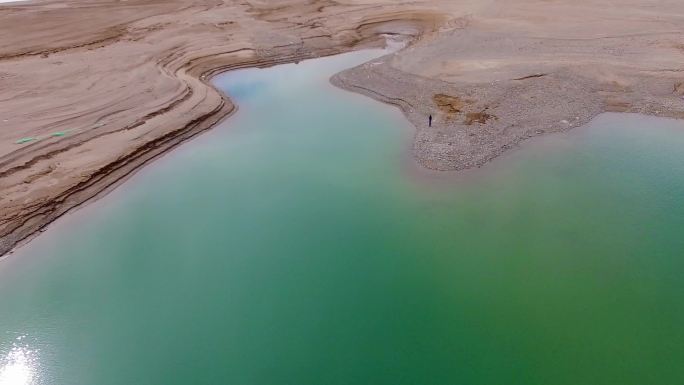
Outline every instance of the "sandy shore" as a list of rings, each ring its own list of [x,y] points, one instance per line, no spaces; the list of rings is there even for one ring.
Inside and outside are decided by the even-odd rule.
[[[623,0],[618,7],[606,0],[563,2],[523,0],[425,0],[406,2],[385,0],[171,1],[152,0],[50,1],[0,4],[0,251],[1,255],[69,210],[107,191],[147,162],[215,124],[236,109],[227,96],[214,89],[208,80],[216,73],[236,68],[267,66],[382,44],[381,34],[410,35],[415,42],[405,50],[339,74],[332,80],[335,84],[399,106],[417,128],[414,154],[425,167],[441,170],[458,170],[482,165],[526,138],[579,126],[603,111],[628,111],[675,117],[684,115],[684,38],[684,3],[666,0]],[[427,115],[435,115],[435,127],[427,128]]]
[[[619,8],[602,1],[547,2],[517,0],[480,2],[480,8],[462,17],[454,13],[440,32],[420,41],[403,51],[343,72],[331,79],[336,85],[398,106],[417,129],[413,154],[424,167],[437,170],[461,170],[481,166],[526,139],[547,133],[560,132],[583,125],[602,112],[630,112],[677,118],[684,118],[684,3],[671,1],[621,1]],[[428,115],[434,115],[433,128],[428,127]]]

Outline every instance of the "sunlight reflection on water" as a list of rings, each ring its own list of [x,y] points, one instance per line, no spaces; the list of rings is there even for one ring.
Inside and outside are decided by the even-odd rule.
[[[22,342],[25,336],[19,336],[13,344],[8,352],[0,352],[4,355],[0,360],[0,385],[24,385],[33,384],[36,379],[37,365],[37,351],[29,349],[28,345]]]

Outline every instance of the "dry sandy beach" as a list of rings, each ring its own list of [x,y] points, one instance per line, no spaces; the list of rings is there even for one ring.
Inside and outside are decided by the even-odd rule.
[[[228,116],[236,107],[210,84],[211,75],[230,69],[267,66],[384,44],[384,34],[407,36],[412,44],[398,52],[334,76],[334,84],[399,106],[417,128],[413,154],[424,167],[440,170],[457,170],[480,166],[529,137],[578,127],[603,111],[635,112],[681,118],[684,113],[684,2],[671,0],[443,0],[395,1],[385,0],[173,1],[150,0],[50,1],[0,4],[0,255],[69,210],[111,188],[142,165]],[[427,115],[435,116],[434,128],[427,128]]]

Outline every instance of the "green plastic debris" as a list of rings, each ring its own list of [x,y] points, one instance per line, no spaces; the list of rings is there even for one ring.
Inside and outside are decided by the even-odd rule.
[[[36,140],[36,138],[32,137],[25,137],[20,139],[15,142],[17,144],[21,144]]]
[[[56,137],[57,137],[65,136],[67,134],[64,132],[54,132],[56,133],[52,133],[51,136]]]

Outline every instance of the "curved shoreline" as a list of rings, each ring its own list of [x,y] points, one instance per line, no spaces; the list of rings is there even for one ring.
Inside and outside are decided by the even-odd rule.
[[[184,143],[209,130],[229,118],[238,110],[239,106],[233,103],[229,96],[225,94],[211,83],[213,77],[229,71],[251,68],[260,68],[293,63],[322,56],[315,57],[302,55],[275,61],[254,63],[223,67],[212,69],[200,77],[207,85],[223,95],[225,101],[216,109],[157,140],[149,142],[132,154],[115,163],[101,169],[97,173],[74,188],[67,191],[44,208],[47,213],[37,212],[27,217],[22,219],[22,223],[11,233],[0,238],[0,259],[4,256],[13,252],[15,248],[21,246],[39,234],[53,222],[63,216],[76,209],[103,197],[126,181],[145,166]],[[346,52],[342,51],[329,54],[330,56]]]
[[[375,23],[375,28],[364,32],[351,44],[328,44],[318,48],[294,49],[290,46],[273,48],[285,53],[265,54],[264,59],[250,55],[244,60],[227,60],[226,55],[247,51],[253,53],[253,49],[240,49],[229,52],[221,52],[190,59],[175,65],[176,69],[171,71],[161,70],[180,80],[186,79],[189,92],[180,93],[179,98],[160,110],[153,111],[137,123],[123,127],[125,131],[134,130],[157,116],[171,112],[203,88],[203,92],[211,91],[220,97],[210,99],[213,107],[186,122],[181,126],[165,132],[132,148],[125,154],[116,156],[112,161],[97,167],[93,172],[85,175],[77,182],[49,197],[28,205],[21,205],[17,209],[4,212],[0,222],[0,256],[11,253],[15,247],[28,241],[51,223],[70,211],[107,194],[123,182],[140,168],[184,142],[211,128],[231,115],[237,109],[230,98],[211,84],[212,77],[223,72],[244,68],[263,67],[296,62],[312,58],[332,55],[381,44],[384,32],[379,29],[384,23],[392,23],[403,20],[390,19]],[[49,150],[55,143],[37,144],[48,152],[33,156],[21,164],[22,154],[0,156],[0,177],[6,180],[16,174],[37,168],[36,164],[78,147],[89,140],[85,139],[70,146]],[[3,60],[16,60],[24,54],[4,58]],[[162,69],[166,63],[173,62],[173,58],[161,61]],[[409,18],[408,24],[419,23]],[[45,174],[38,174],[35,178],[43,178]],[[111,131],[100,135],[111,135]],[[75,140],[76,134],[69,139]],[[364,28],[360,25],[352,28]],[[31,184],[36,179],[29,179]]]
[[[416,129],[412,153],[422,166],[434,170],[462,170],[482,166],[529,138],[582,126],[602,112],[631,112],[684,119],[684,80],[680,79],[684,31],[672,30],[678,10],[684,7],[675,2],[655,12],[648,4],[630,3],[609,15],[618,22],[604,22],[607,10],[590,1],[585,4],[548,4],[538,8],[532,0],[478,2],[474,0],[358,3],[354,1],[296,0],[280,6],[261,0],[234,1],[192,0],[104,2],[93,5],[81,0],[48,0],[38,3],[12,3],[0,8],[0,32],[17,38],[0,40],[0,100],[4,109],[0,121],[0,256],[68,211],[111,190],[146,163],[213,126],[233,112],[236,106],[209,82],[213,75],[233,69],[270,66],[379,45],[383,34],[411,36],[415,43],[406,49],[335,75],[331,80],[337,86],[398,106]],[[563,25],[547,22],[561,11],[566,16]],[[427,115],[435,116],[435,127],[427,127]],[[502,18],[499,10],[503,3],[511,13]]]
[[[500,83],[478,85],[449,83],[434,79],[420,77],[396,70],[390,63],[395,55],[388,55],[377,60],[338,73],[330,79],[335,86],[397,107],[416,129],[412,152],[414,157],[421,166],[434,171],[462,171],[483,166],[529,139],[545,135],[565,132],[584,126],[596,117],[608,112],[636,113],[650,116],[680,119],[684,118],[684,104],[676,105],[676,95],[652,95],[642,91],[634,94],[620,93],[625,107],[612,105],[601,95],[603,90],[586,79],[571,73],[565,72],[547,76],[532,76],[530,81],[538,84],[528,85],[526,91],[548,99],[529,106],[511,93],[516,91],[516,85]],[[443,106],[435,99],[441,96],[448,99],[449,103],[458,104],[458,110],[447,104],[454,111],[445,111]],[[565,95],[554,95],[544,89],[558,87],[563,84]],[[552,104],[563,98],[573,100],[559,107]],[[432,127],[428,127],[427,118],[430,114],[435,117]],[[532,109],[521,115],[519,110]],[[470,121],[472,115],[478,116]]]
[[[0,237],[0,258],[13,250],[44,230],[48,225],[69,212],[102,197],[123,183],[144,166],[189,140],[210,129],[237,111],[238,106],[234,104],[229,97],[211,83],[212,78],[222,73],[234,70],[249,68],[259,68],[291,63],[313,58],[309,55],[297,55],[277,60],[241,64],[233,66],[229,65],[212,69],[200,75],[203,83],[221,94],[223,99],[219,106],[207,114],[188,122],[186,125],[150,142],[139,148],[133,153],[100,169],[87,179],[62,194],[30,215],[22,218],[18,226],[9,233]],[[334,56],[344,51],[329,53]]]

